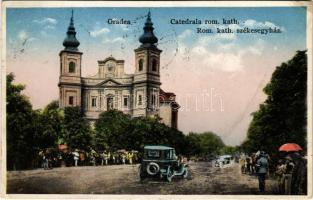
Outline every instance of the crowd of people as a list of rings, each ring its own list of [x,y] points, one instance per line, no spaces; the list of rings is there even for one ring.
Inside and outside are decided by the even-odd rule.
[[[269,155],[263,151],[259,151],[250,155],[242,153],[238,161],[240,166],[241,173],[244,174],[254,175],[258,176],[259,185],[259,189],[261,193],[265,193],[265,181],[266,177],[276,178],[278,186],[278,194],[295,195],[302,195],[306,194],[307,190],[307,170],[306,159],[298,152],[282,153],[279,157],[278,162],[274,162]]]
[[[283,158],[279,159],[278,164],[276,168],[275,175],[277,176],[279,185],[279,190],[281,194],[287,194],[302,195],[307,194],[307,161],[301,154],[297,152],[292,152],[294,153],[286,154]]]
[[[285,152],[271,158],[268,154],[263,151],[259,151],[250,155],[243,153],[235,155],[235,161],[239,163],[241,174],[254,175],[258,177],[259,185],[259,189],[261,193],[265,193],[265,181],[267,177],[276,178],[278,185],[278,190],[279,194],[294,195],[303,195],[307,194],[307,159],[298,152]],[[133,164],[140,163],[141,157],[139,151],[129,150],[118,150],[114,151],[110,150],[97,151],[91,148],[88,151],[76,149],[72,150],[66,149],[56,149],[48,148],[39,152],[39,159],[41,160],[40,164],[43,169],[52,169],[53,167],[76,166],[95,166],[100,165]]]
[[[40,164],[42,168],[46,170],[51,169],[55,167],[74,166],[93,166],[102,165],[125,164],[133,164],[139,162],[139,156],[138,151],[132,150],[128,151],[124,150],[110,151],[109,150],[97,151],[92,148],[88,151],[76,149],[72,150],[73,151],[67,149],[63,150],[49,148],[40,151],[38,155],[40,160],[41,160]]]

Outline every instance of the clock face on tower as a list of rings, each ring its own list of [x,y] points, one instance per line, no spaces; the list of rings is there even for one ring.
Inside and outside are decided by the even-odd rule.
[[[115,70],[115,66],[116,66],[114,62],[108,62],[106,65],[108,71],[107,76],[109,77],[113,77],[114,75]]]
[[[111,62],[110,62],[106,65],[108,66],[108,70],[109,72],[113,72],[114,70],[115,64]]]

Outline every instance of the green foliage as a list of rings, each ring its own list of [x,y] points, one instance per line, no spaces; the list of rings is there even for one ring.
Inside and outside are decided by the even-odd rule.
[[[64,117],[62,112],[58,107],[58,101],[53,101],[47,105],[44,109],[43,111],[39,110],[35,111],[36,114],[34,120],[34,126],[36,127],[36,131],[34,132],[35,136],[37,139],[38,144],[37,144],[39,149],[43,149],[49,147],[53,147],[57,145],[57,141],[62,137],[61,133],[63,132],[63,121]]]
[[[187,150],[188,154],[187,154],[188,156],[195,155],[200,155],[204,153],[200,150],[203,149],[200,145],[200,135],[196,133],[191,133],[193,132],[189,133],[186,137],[187,145],[186,145],[188,148],[188,152]]]
[[[95,138],[98,149],[110,148],[114,150],[121,149],[132,149],[141,151],[145,145],[167,145],[172,146],[176,148],[177,152],[182,153],[184,152],[185,138],[182,132],[171,128],[167,126],[160,122],[159,118],[146,118],[142,117],[136,118],[132,118],[128,115],[126,115],[122,112],[117,110],[112,110],[101,113],[98,119],[95,124]]]
[[[195,155],[199,156],[204,157],[206,156],[217,155],[221,153],[221,149],[225,147],[225,145],[220,137],[215,134],[211,132],[198,133],[194,133],[190,132],[186,137],[187,143],[186,147],[187,149],[186,151],[188,152],[187,155]]]
[[[249,152],[256,151],[260,149],[273,153],[277,152],[280,145],[288,142],[297,143],[301,146],[306,149],[306,116],[307,76],[307,57],[305,51],[298,51],[294,57],[286,63],[283,63],[279,66],[278,66],[273,74],[270,82],[264,89],[264,91],[268,96],[265,102],[261,104],[259,110],[252,114],[253,119],[249,126],[247,139],[243,142],[242,147],[245,150]]]
[[[64,110],[64,125],[63,136],[62,136],[65,142],[66,143],[72,148],[76,148],[86,150],[88,150],[92,143],[92,132],[91,127],[89,122],[84,116],[80,108],[81,107],[66,107]]]
[[[7,163],[8,169],[21,169],[30,167],[29,161],[34,157],[34,153],[35,145],[33,131],[34,131],[33,122],[33,118],[35,114],[32,110],[32,107],[29,101],[25,96],[21,94],[22,91],[25,87],[19,84],[13,84],[14,77],[15,76],[11,73],[7,75],[7,100],[6,98],[7,106]]]
[[[109,146],[109,147],[114,149],[127,148],[125,147],[121,147],[121,143],[127,143],[128,139],[130,139],[127,135],[130,124],[130,116],[128,115],[123,114],[123,112],[115,110],[109,110],[109,111],[101,113],[98,120],[95,123],[95,133],[96,131],[95,139],[96,145],[98,149],[104,149],[104,148]]]
[[[233,155],[237,152],[239,152],[239,148],[237,147],[231,146],[227,146],[227,145],[225,146],[220,149],[220,153],[221,155],[228,154]]]
[[[211,132],[207,132],[200,134],[200,148],[202,152],[207,152],[215,154],[218,154],[220,149],[225,146],[224,145],[224,144],[220,137],[215,134]]]
[[[34,163],[36,160],[39,149],[56,146],[55,145],[62,128],[62,117],[57,107],[55,106],[56,102],[49,104],[43,111],[39,110],[33,110],[32,106],[27,97],[20,93],[26,88],[20,84],[13,84],[14,79],[14,75],[11,73],[7,75],[7,153],[7,167],[9,170],[14,169],[24,169],[33,167]]]
[[[79,109],[80,108],[66,108],[64,113],[58,107],[58,101],[54,101],[49,104],[42,110],[33,110],[32,106],[27,97],[20,93],[26,88],[20,84],[13,84],[14,76],[12,73],[7,75],[7,156],[7,167],[9,170],[14,169],[23,169],[32,168],[38,165],[38,153],[40,149],[55,147],[61,141],[67,142],[71,147],[75,148],[86,149],[90,147],[91,143],[91,129],[88,120],[85,119]]]

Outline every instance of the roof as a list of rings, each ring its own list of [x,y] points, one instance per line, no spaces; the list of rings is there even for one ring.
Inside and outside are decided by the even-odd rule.
[[[74,52],[78,51],[78,48],[77,48],[80,44],[76,37],[76,33],[74,25],[73,13],[73,9],[72,11],[72,15],[71,17],[69,27],[68,25],[67,35],[63,42],[63,46],[66,48],[64,49],[68,51],[72,51]]]
[[[161,89],[160,88],[160,93],[159,97],[161,102],[164,101],[175,101],[175,99],[176,95],[174,93],[170,92],[166,92]]]
[[[160,103],[170,103],[171,107],[177,110],[178,108],[179,110],[180,106],[176,101],[176,97],[175,93],[170,92],[166,92],[161,89],[160,90],[159,99]]]
[[[233,156],[229,155],[223,155],[219,156],[219,158],[231,158]]]
[[[139,40],[143,45],[144,46],[150,46],[158,42],[158,40],[156,36],[154,35],[153,30],[154,30],[152,21],[151,20],[151,15],[149,10],[148,15],[145,24],[144,28],[144,33],[140,36]]]
[[[123,64],[124,60],[119,60],[115,59],[112,55],[108,57],[103,60],[98,60],[98,63],[104,63],[110,60],[112,60],[116,62],[122,62]]]
[[[156,145],[148,145],[150,146],[145,146],[144,149],[150,149],[165,150],[169,150],[174,149],[174,148],[166,146]]]

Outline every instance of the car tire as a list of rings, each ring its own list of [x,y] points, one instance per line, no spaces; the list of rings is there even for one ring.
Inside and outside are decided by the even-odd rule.
[[[166,178],[168,182],[171,182],[172,181],[173,173],[171,167],[169,167],[168,170]]]
[[[160,166],[156,163],[154,162],[152,162],[148,164],[146,168],[147,173],[152,176],[156,175],[159,171],[160,170]]]

